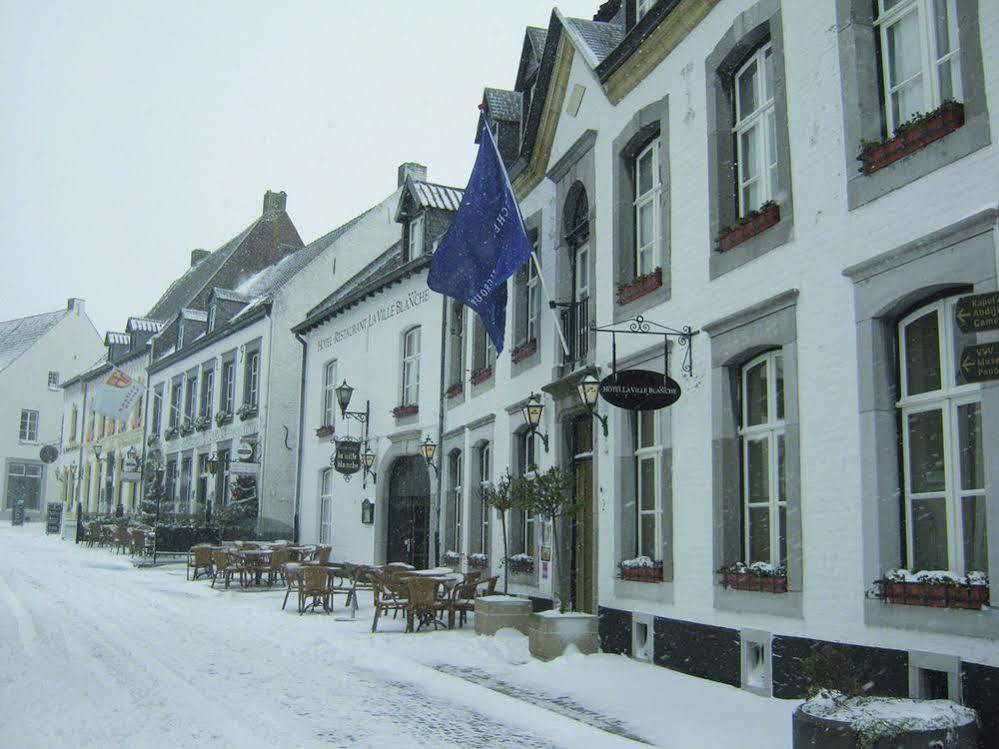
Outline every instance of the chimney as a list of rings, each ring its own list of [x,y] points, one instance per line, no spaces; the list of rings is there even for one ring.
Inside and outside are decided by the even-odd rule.
[[[405,182],[408,176],[416,181],[427,181],[427,167],[421,164],[413,162],[406,162],[398,167],[398,186],[401,187]]]
[[[191,251],[190,267],[194,267],[210,255],[209,251],[199,248]]]
[[[69,311],[75,311],[77,315],[83,314],[85,309],[85,300],[78,298],[68,298],[66,308]]]
[[[269,190],[265,192],[263,203],[263,217],[269,217],[285,211],[286,207],[287,196],[284,191],[278,192],[273,192]]]

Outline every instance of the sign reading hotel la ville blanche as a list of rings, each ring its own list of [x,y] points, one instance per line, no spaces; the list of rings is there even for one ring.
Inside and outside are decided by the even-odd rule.
[[[973,383],[999,379],[999,343],[987,343],[977,345],[967,346],[963,348],[960,360],[960,371],[967,383]]]
[[[360,451],[361,445],[360,441],[345,439],[341,439],[336,444],[336,451],[333,457],[332,463],[334,470],[342,474],[347,475],[357,473],[361,468],[361,460]]]
[[[999,292],[990,292],[961,297],[957,302],[955,308],[955,316],[958,326],[963,333],[974,333],[995,330],[999,330]]]
[[[600,383],[599,394],[610,404],[623,409],[634,411],[657,410],[674,404],[681,397],[681,389],[678,383],[667,375],[649,370],[632,369],[619,371],[608,376]]]
[[[368,332],[379,324],[389,320],[397,315],[404,314],[417,307],[427,303],[430,299],[430,291],[427,287],[409,292],[395,300],[375,310],[360,320],[351,324],[336,330],[330,335],[318,340],[316,344],[316,350],[321,351],[341,342],[355,335]]]

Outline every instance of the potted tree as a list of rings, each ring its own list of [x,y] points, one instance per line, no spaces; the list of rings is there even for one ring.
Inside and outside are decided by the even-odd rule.
[[[519,506],[520,502],[519,494],[521,493],[518,485],[523,479],[513,479],[508,472],[495,486],[490,485],[482,488],[480,495],[483,505],[495,509],[498,514],[502,533],[504,565],[508,565],[508,541],[506,520],[508,511]],[[504,594],[508,594],[508,574],[504,574]]]

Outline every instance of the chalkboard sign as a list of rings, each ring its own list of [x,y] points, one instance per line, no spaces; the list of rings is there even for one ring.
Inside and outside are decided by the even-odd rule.
[[[11,522],[12,526],[19,526],[24,524],[25,512],[24,501],[19,499],[15,499],[11,508]]]
[[[56,534],[60,532],[63,507],[61,503],[48,503],[46,517],[46,534]]]

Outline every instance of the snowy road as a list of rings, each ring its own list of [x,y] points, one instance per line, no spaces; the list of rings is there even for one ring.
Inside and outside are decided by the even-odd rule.
[[[677,678],[663,671],[609,656],[563,658],[549,665],[529,661],[523,636],[476,638],[469,630],[403,635],[401,621],[388,620],[376,635],[370,634],[370,599],[364,597],[357,621],[336,621],[345,614],[298,616],[291,600],[287,612],[280,609],[283,591],[212,590],[207,582],[186,582],[182,565],[137,570],[126,557],[44,536],[37,525],[14,528],[0,524],[0,747],[197,747],[366,747],[370,746],[431,747],[618,747],[640,745],[625,736],[643,736],[653,743],[686,747],[687,729],[681,724],[661,735],[646,717],[623,714],[633,701],[587,704],[587,692],[573,694],[574,682],[603,681],[595,686],[606,692],[606,678],[619,668],[647,678]],[[789,726],[790,703],[760,700],[733,691],[739,699],[719,709],[747,711],[763,732],[759,746],[786,746],[785,730],[774,736],[776,725]],[[570,708],[546,709],[544,693],[566,686],[556,699]],[[476,683],[460,674],[492,666],[493,673]],[[531,699],[512,697],[520,687]],[[481,682],[506,683],[502,691]],[[679,676],[712,689],[719,686]]]

